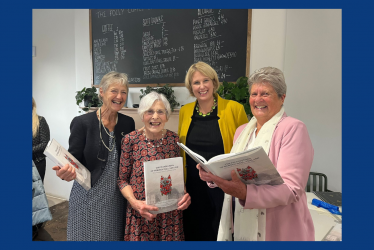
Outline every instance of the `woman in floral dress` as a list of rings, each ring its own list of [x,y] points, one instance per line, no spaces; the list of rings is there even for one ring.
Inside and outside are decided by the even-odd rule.
[[[175,143],[179,142],[179,138],[177,134],[164,128],[166,122],[167,122],[171,112],[170,105],[166,98],[161,94],[152,91],[151,93],[142,98],[140,104],[138,112],[144,123],[144,129],[134,131],[124,137],[122,143],[122,152],[120,162],[120,166],[118,184],[122,194],[128,200],[126,214],[125,241],[180,241],[184,240],[183,224],[183,215],[182,210],[186,209],[191,202],[190,195],[186,193],[178,204],[178,209],[168,212],[155,215],[148,212],[158,210],[156,206],[146,205],[145,200],[145,196],[143,162],[171,158],[180,156],[180,147]]]

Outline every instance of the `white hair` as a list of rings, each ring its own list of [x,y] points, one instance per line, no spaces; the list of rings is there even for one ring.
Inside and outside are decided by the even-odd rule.
[[[114,71],[112,71],[103,76],[103,77],[99,85],[99,89],[100,87],[103,91],[103,93],[105,93],[109,86],[114,83],[118,83],[126,87],[127,93],[128,91],[128,78],[126,74],[125,73],[121,73]],[[101,101],[103,101],[99,90],[98,97]]]
[[[287,88],[283,72],[277,68],[273,67],[264,67],[255,71],[248,79],[248,84],[249,90],[248,88],[249,93],[250,93],[252,85],[255,83],[268,83],[273,87],[277,94],[279,98],[286,94]]]
[[[142,120],[145,112],[151,108],[156,101],[160,101],[163,102],[164,105],[166,110],[167,119],[169,119],[171,112],[171,108],[169,102],[165,96],[156,92],[153,91],[143,97],[141,99],[138,110],[138,113],[140,116]]]

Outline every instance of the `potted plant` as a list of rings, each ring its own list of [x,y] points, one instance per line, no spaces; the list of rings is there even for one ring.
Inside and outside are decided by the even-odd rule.
[[[81,108],[85,111],[87,111],[92,107],[99,107],[103,104],[102,103],[98,97],[96,87],[88,88],[85,87],[80,91],[75,92],[77,93],[75,97],[76,99],[76,103],[79,107],[79,103],[84,102],[84,104],[85,108]]]
[[[140,91],[141,91],[140,99],[151,92],[154,91],[165,96],[169,102],[171,107],[171,110],[174,111],[174,108],[178,107],[180,105],[176,100],[176,98],[174,94],[174,90],[167,84],[162,87],[153,87],[147,86],[145,90],[141,89]]]
[[[246,77],[240,77],[235,83],[223,81],[223,83],[219,88],[217,91],[218,95],[223,98],[228,100],[232,100],[236,101],[244,106],[245,111],[248,117],[249,118],[253,116],[249,103],[249,101],[248,82],[247,84],[248,78]]]

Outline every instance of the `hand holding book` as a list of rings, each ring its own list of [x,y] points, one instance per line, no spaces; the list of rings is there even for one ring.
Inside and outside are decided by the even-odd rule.
[[[56,171],[56,175],[60,178],[67,181],[76,180],[85,190],[89,190],[91,187],[91,174],[89,170],[84,166],[69,152],[63,147],[53,138],[48,144],[43,153],[51,160],[56,164],[52,169]]]
[[[224,193],[234,196],[241,200],[246,200],[246,191],[247,187],[246,186],[238,176],[234,170],[231,171],[231,180],[226,180],[212,174],[213,173],[207,172],[198,164],[196,167],[199,169],[199,173],[201,180],[214,182],[218,187],[222,189]]]
[[[157,217],[155,216],[158,214],[152,214],[148,211],[158,211],[158,209],[156,206],[148,205],[147,206],[146,201],[142,201],[138,200],[134,199],[136,200],[129,201],[132,207],[139,212],[142,217],[149,221],[150,221]]]
[[[177,144],[203,169],[207,172],[226,180],[232,180],[232,169],[236,172],[237,176],[244,184],[267,185],[278,185],[284,183],[284,182],[266,153],[262,147],[257,147],[241,152],[218,155],[208,160],[208,161],[201,156],[192,151],[182,143]]]
[[[185,189],[185,193],[181,200],[179,201],[177,205],[178,205],[178,210],[184,210],[188,208],[188,207],[191,203],[191,198],[190,196],[186,191]]]
[[[61,179],[66,181],[69,182],[75,179],[76,177],[76,175],[75,168],[71,166],[71,165],[67,163],[62,168],[58,166],[55,166],[51,168],[56,171],[56,175]]]

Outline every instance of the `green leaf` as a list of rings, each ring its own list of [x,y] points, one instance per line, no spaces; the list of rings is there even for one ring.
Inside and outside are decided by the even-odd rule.
[[[233,99],[231,94],[225,94],[224,99],[229,100],[233,100]]]
[[[250,105],[247,103],[246,103],[243,105],[245,110],[246,114],[251,116],[252,118],[253,115],[251,111]]]
[[[248,78],[246,77],[242,77],[238,78],[238,79],[236,83],[239,88],[244,88],[248,87],[248,82],[247,84]]]
[[[97,89],[96,87],[92,87],[88,88],[84,87],[81,91],[76,91],[76,97],[75,95],[76,103],[79,107],[79,104],[85,100],[88,100],[89,102],[89,107],[98,107],[102,105],[102,103],[99,99],[97,95]]]
[[[243,89],[236,88],[232,90],[232,93],[235,97],[236,101],[240,101],[245,100],[245,99],[248,94],[246,90],[244,89]]]
[[[171,85],[167,84],[161,87],[158,84],[158,86],[154,88],[150,86],[146,86],[146,88],[145,90],[141,89],[140,92],[141,90],[142,95],[140,95],[140,99],[151,92],[154,91],[160,94],[163,94],[169,102],[171,107],[171,110],[174,111],[174,108],[180,105],[180,103],[176,102],[176,98],[174,94],[174,90],[169,86]]]

